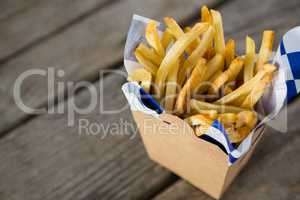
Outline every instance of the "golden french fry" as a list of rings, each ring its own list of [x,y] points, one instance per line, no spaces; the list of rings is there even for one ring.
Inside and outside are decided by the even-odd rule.
[[[195,40],[189,45],[188,50],[189,50],[188,52],[190,55],[192,51],[194,51],[201,41],[198,37],[196,40]],[[184,32],[186,33],[190,31],[191,29],[192,28],[188,26],[184,28]]]
[[[257,121],[257,116],[255,112],[249,111],[243,111],[237,114],[236,127],[237,128],[239,128],[243,126],[246,126],[251,129],[256,125]]]
[[[145,32],[145,35],[146,39],[150,46],[155,49],[156,53],[161,56],[163,57],[165,54],[165,50],[161,42],[160,38],[158,34],[157,27],[157,22],[156,22],[152,20],[147,24]]]
[[[217,71],[213,74],[209,80],[210,82],[214,82],[223,72],[220,70]]]
[[[225,63],[227,68],[228,68],[233,60],[234,60],[236,52],[235,47],[236,49],[235,45],[235,41],[233,39],[229,39],[225,46]]]
[[[203,56],[205,59],[209,60],[215,56],[216,54],[215,50],[212,46],[208,48],[208,49]]]
[[[213,21],[213,26],[216,32],[214,37],[215,45],[215,49],[217,53],[224,55],[225,51],[225,44],[224,33],[223,29],[222,18],[221,14],[217,11],[213,10],[211,10],[211,13]]]
[[[202,125],[198,126],[195,126],[194,131],[197,137],[198,136],[199,137],[204,134],[207,133],[208,129],[209,131],[210,126],[208,125]]]
[[[177,81],[177,75],[179,67],[179,61],[177,61],[172,69],[168,75],[166,87],[165,103],[165,107],[164,107],[167,112],[171,112],[173,111],[173,107],[176,99]]]
[[[201,42],[197,47],[187,59],[184,63],[182,68],[180,69],[179,74],[179,79],[178,81],[180,85],[184,85],[183,84],[186,78],[187,74],[188,71],[192,70],[199,59],[200,58],[202,57],[207,50],[210,43],[212,42],[213,38],[213,33],[214,31],[211,25],[203,35]]]
[[[255,42],[251,37],[247,36],[246,39],[246,51],[245,58],[244,75],[244,82],[246,82],[250,80],[253,77],[255,64],[256,57],[255,46]]]
[[[229,127],[231,128],[227,128],[226,131],[228,135],[229,139],[232,143],[238,143],[240,142],[248,136],[251,131],[252,130],[248,127],[241,127],[237,129],[233,128],[235,127]]]
[[[236,99],[231,102],[230,105],[242,107],[241,104],[242,106],[242,104],[245,100],[248,95],[248,93],[245,94],[240,96]]]
[[[218,120],[223,124],[234,124],[236,122],[237,118],[237,114],[235,113],[222,113],[224,114],[219,114],[218,116]]]
[[[207,6],[206,7],[205,5],[201,7],[201,20],[202,22],[206,22],[210,24],[212,24],[212,20],[213,22],[211,14]]]
[[[162,58],[157,54],[156,53],[153,49],[151,49],[142,43],[140,43],[136,50],[137,50],[142,53],[143,56],[150,61],[155,64],[159,66],[162,60]]]
[[[264,64],[268,62],[272,52],[274,37],[275,34],[274,31],[268,30],[263,32],[263,36],[261,45],[258,57],[256,64],[256,72],[260,71],[262,69]]]
[[[177,40],[167,53],[162,62],[157,72],[155,80],[155,85],[157,98],[160,99],[163,95],[163,91],[164,87],[163,86],[167,77],[169,70],[183,53],[184,51],[190,43],[196,39],[199,35],[207,30],[209,26],[207,23],[197,23],[192,29],[192,30],[185,34]]]
[[[201,114],[213,120],[217,119],[218,116],[218,112],[215,110],[198,110],[197,114]]]
[[[175,19],[174,19],[170,17],[166,17],[165,16],[164,21],[168,29],[173,36],[177,39],[181,37],[184,33],[184,32],[178,24]],[[192,44],[191,42],[191,45],[186,48],[188,49],[186,49],[189,54],[193,53],[192,52],[192,48],[190,46],[193,45],[194,41]],[[197,40],[198,38],[198,41],[200,41],[198,37],[195,41],[197,45]]]
[[[264,92],[266,88],[271,81],[272,80],[272,76],[266,75],[251,91],[249,95],[245,98],[241,105],[241,107],[250,109],[254,109],[253,108],[255,105],[263,95]]]
[[[229,103],[242,96],[250,92],[255,85],[268,73],[271,73],[275,71],[276,69],[275,65],[267,64],[265,66],[264,64],[264,69],[263,69],[257,73],[254,77],[247,82],[242,85],[231,93],[223,97],[215,102],[217,104],[225,104]]]
[[[143,68],[138,68],[131,73],[128,78],[128,81],[134,81],[138,82],[145,91],[145,92],[149,93],[151,85],[152,77],[151,73],[146,70]]]
[[[171,42],[173,42],[173,40],[174,38],[169,29],[166,29],[163,33],[161,41],[162,45],[165,50],[167,49]]]
[[[136,49],[135,54],[136,58],[140,64],[142,64],[144,68],[152,74],[152,76],[155,76],[158,69],[158,67],[154,64],[145,58],[140,50]]]
[[[187,118],[184,120],[191,126],[206,125],[210,126],[212,123],[214,121],[210,119],[201,114],[196,114],[198,115],[194,115]]]
[[[224,58],[222,55],[218,54],[216,54],[207,64],[207,71],[204,78],[203,77],[203,81],[207,81],[207,83],[202,85],[199,89],[198,92],[199,94],[203,94],[204,93],[208,90],[211,85],[212,84],[208,84],[212,82],[211,80],[216,74],[214,73],[218,73],[218,72],[223,70],[224,66]]]
[[[241,70],[244,62],[240,57],[237,57],[237,58],[233,60],[227,70],[224,72],[218,77],[215,80],[212,84],[212,86],[209,90],[210,95],[211,94],[214,94],[218,92],[218,91],[226,82],[230,81],[235,80],[237,76]]]
[[[233,89],[227,85],[226,85],[224,89],[224,95],[226,95],[234,91],[233,90]]]
[[[205,59],[199,59],[199,60],[190,77],[183,87],[179,93],[176,103],[176,110],[177,112],[182,114],[184,111],[185,106],[191,95],[195,93],[202,81],[205,74],[207,70],[206,61]]]
[[[236,113],[247,110],[239,107],[224,105],[220,105],[204,102],[193,99],[191,99],[189,103],[190,108],[191,106],[192,111],[199,112],[201,112],[201,110],[215,110],[219,113]]]

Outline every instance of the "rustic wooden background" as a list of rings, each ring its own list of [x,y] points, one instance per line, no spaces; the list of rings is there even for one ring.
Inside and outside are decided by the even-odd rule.
[[[123,69],[122,58],[125,39],[131,18],[134,13],[161,20],[163,16],[173,16],[183,25],[191,24],[199,19],[199,7],[205,4],[222,12],[226,37],[236,39],[239,44],[239,49],[243,50],[244,39],[247,34],[253,36],[258,43],[263,29],[272,29],[276,31],[276,47],[283,33],[300,23],[300,0],[294,0],[230,0],[226,1],[208,0],[154,0],[148,1],[132,0],[0,0],[0,162],[0,200],[63,199],[211,199],[209,197],[186,182],[148,159],[139,136],[132,138],[133,134],[131,130],[115,135],[110,135],[103,140],[97,135],[79,135],[77,123],[74,127],[67,127],[67,114],[52,114],[30,115],[23,112],[16,106],[12,93],[15,80],[23,72],[30,69],[45,69],[52,67],[65,71],[65,76],[58,81],[89,81],[99,88],[101,83],[104,89],[104,106],[108,109],[120,108],[127,103],[119,87],[127,80],[112,73],[100,77],[98,72],[102,69]],[[300,199],[300,137],[299,133],[300,99],[298,98],[288,106],[288,133],[282,134],[269,128],[251,161],[226,193],[223,199],[274,199]],[[47,85],[44,78],[35,77],[26,80],[22,86],[22,97],[28,106],[39,108],[47,106],[49,110],[75,101],[78,106],[86,107],[89,103],[90,97],[87,89],[78,90],[74,95],[69,95],[63,90],[55,92],[54,104],[47,105]],[[105,125],[119,123],[120,119],[133,123],[129,108],[117,114],[105,114],[95,111],[87,115],[76,115],[76,119],[83,117],[92,122],[100,122]],[[65,98],[56,98],[61,95]]]

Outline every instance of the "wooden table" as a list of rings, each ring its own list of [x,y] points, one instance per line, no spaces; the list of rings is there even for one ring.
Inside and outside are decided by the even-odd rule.
[[[225,1],[209,0],[184,1],[180,0],[154,0],[150,1],[130,0],[38,0],[1,0],[0,27],[0,136],[0,200],[61,199],[210,199],[207,195],[200,191],[162,167],[149,160],[145,152],[139,134],[135,135],[134,128],[121,131],[117,134],[110,134],[103,139],[103,131],[93,135],[80,134],[79,120],[83,119],[100,124],[104,127],[125,122],[134,123],[128,107],[121,112],[113,114],[101,113],[98,108],[87,114],[76,114],[74,126],[67,126],[68,112],[58,113],[57,109],[64,107],[75,101],[77,106],[86,107],[90,102],[91,97],[88,88],[82,88],[68,94],[64,88],[56,89],[48,101],[46,77],[33,76],[25,80],[22,85],[21,96],[27,106],[55,110],[55,114],[26,114],[16,104],[13,97],[13,90],[16,80],[22,73],[32,69],[46,70],[50,67],[57,71],[64,70],[64,77],[56,77],[55,83],[60,83],[88,81],[97,89],[104,88],[104,93],[97,103],[97,108],[102,106],[110,110],[126,106],[126,101],[119,87],[125,82],[125,78],[111,72],[101,76],[98,72],[104,69],[123,69],[122,63],[124,43],[133,12],[139,14],[160,20],[165,16],[173,16],[185,26],[199,19],[199,7],[204,4],[222,11],[226,38],[235,38],[239,44],[238,49],[243,52],[245,35],[252,35],[258,44],[263,29],[272,29],[276,31],[276,46],[284,33],[289,29],[300,24],[300,2],[296,0],[250,0],[246,1],[240,0]],[[226,193],[223,199],[300,199],[300,122],[300,100],[296,99],[288,108],[288,133],[282,134],[269,128],[251,161]]]

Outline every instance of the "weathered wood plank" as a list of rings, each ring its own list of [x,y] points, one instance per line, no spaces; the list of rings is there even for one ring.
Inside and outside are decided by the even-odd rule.
[[[93,16],[75,24],[68,29],[39,44],[15,58],[8,61],[0,66],[0,78],[1,82],[0,89],[0,112],[2,116],[0,120],[0,132],[6,131],[10,129],[27,117],[28,115],[19,109],[16,105],[13,98],[13,89],[16,78],[22,73],[33,68],[46,69],[49,67],[65,70],[65,76],[60,80],[65,81],[91,80],[96,78],[100,68],[108,68],[116,65],[122,63],[122,56],[124,45],[124,41],[133,12],[161,20],[163,16],[169,15],[173,16],[181,21],[198,12],[198,5],[193,3],[187,4],[179,0],[173,1],[161,1],[159,0],[142,2],[137,0],[124,0],[122,1],[117,1],[114,5],[93,14]],[[45,78],[37,77],[30,77],[22,84],[22,97],[26,105],[36,108],[46,104],[47,100],[47,86]],[[215,4],[217,0],[204,0],[200,2],[211,5]],[[64,93],[60,89],[57,94]]]
[[[42,0],[40,1],[36,1],[32,4],[28,1],[27,9],[23,9],[13,15],[6,18],[0,21],[0,31],[1,29],[0,41],[1,45],[0,50],[0,60],[6,59],[6,57],[13,55],[25,49],[34,43],[58,31],[73,21],[81,18],[85,15],[90,13],[94,10],[100,10],[108,4],[114,3],[116,1],[98,0],[88,0],[83,2],[78,0],[73,1],[69,0],[60,0],[46,1]],[[26,4],[12,1],[7,6],[15,7],[17,5]]]
[[[96,108],[92,113],[85,115],[76,115],[75,126],[67,127],[67,114],[46,115],[38,117],[12,132],[0,141],[0,177],[0,199],[83,199],[87,198],[116,199],[120,195],[127,199],[152,196],[154,192],[174,178],[169,172],[151,162],[147,157],[137,133],[128,109],[116,114],[100,114]],[[116,109],[127,105],[119,87],[126,79],[115,75],[106,77],[103,84],[104,88],[115,88],[110,92],[106,91],[104,98],[106,109]],[[103,129],[93,135],[80,128],[79,119],[89,120],[90,123],[97,123],[101,126],[108,128],[111,133],[106,136],[107,132]],[[89,104],[90,98],[88,90],[83,90],[76,98],[76,105],[84,107]],[[131,127],[114,132],[113,127],[125,125],[121,120],[130,124]],[[98,92],[99,85],[95,83]],[[97,107],[101,106],[99,101]]]
[[[25,1],[21,0],[2,0],[0,1],[1,7],[0,20],[4,20],[16,14],[25,10],[26,9],[30,8],[37,0],[29,0]]]

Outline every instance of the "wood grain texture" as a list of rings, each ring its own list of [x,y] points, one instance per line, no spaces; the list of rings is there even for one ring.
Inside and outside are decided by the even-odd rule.
[[[31,7],[37,0],[29,0],[25,1],[21,0],[2,0],[0,1],[1,7],[0,20],[6,20],[6,19],[15,15]]]
[[[106,110],[117,109],[126,106],[121,112],[114,114],[101,114],[98,109],[103,103],[99,101],[93,112],[86,115],[76,115],[75,126],[67,127],[67,114],[43,115],[25,124],[0,140],[0,177],[0,199],[121,199],[134,199],[151,197],[166,184],[174,179],[174,175],[155,164],[148,159],[134,124],[124,96],[121,93],[120,86],[126,79],[117,75],[111,75],[105,78],[102,86],[107,89],[103,100]],[[87,89],[78,94],[75,100],[77,106],[84,107],[90,103],[90,94]],[[91,123],[96,123],[103,128],[97,132],[87,131],[79,126],[79,119],[87,120]],[[67,103],[58,105],[66,105],[75,98],[71,98]],[[95,84],[98,92],[100,86]],[[125,123],[130,124],[126,129]],[[116,131],[115,126],[121,127]],[[91,129],[96,130],[95,126]]]
[[[34,47],[15,58],[8,61],[0,66],[0,78],[1,82],[0,89],[0,112],[2,116],[0,120],[0,132],[7,131],[29,116],[20,110],[16,105],[13,98],[13,89],[16,78],[25,71],[32,69],[46,69],[50,67],[63,70],[65,74],[61,81],[95,80],[98,76],[99,69],[108,68],[120,65],[122,62],[124,42],[131,18],[134,13],[140,14],[160,20],[167,15],[173,16],[180,21],[184,20],[195,13],[200,5],[193,3],[187,4],[180,0],[172,1],[162,1],[158,0],[150,1],[126,0],[114,2],[113,6],[109,6],[95,13],[90,17],[77,23]],[[22,98],[26,105],[34,108],[44,106],[47,102],[47,86],[45,77],[30,77],[22,84]],[[214,0],[205,0],[200,3],[205,3],[209,5],[213,5],[218,1]],[[64,93],[60,89],[55,95]]]
[[[0,50],[0,60],[6,59],[6,57],[11,56],[23,50],[25,50],[37,41],[44,39],[54,33],[67,26],[75,20],[79,20],[85,16],[93,12],[93,10],[100,10],[108,4],[112,4],[116,1],[98,0],[88,0],[83,2],[78,0],[56,0],[48,1],[42,0],[29,3],[34,0],[12,3],[17,0],[15,0],[4,6],[19,7],[26,3],[30,5],[23,5],[23,7],[28,7],[21,9],[20,7],[18,12],[0,21],[0,28],[1,32],[0,41],[1,45]]]

